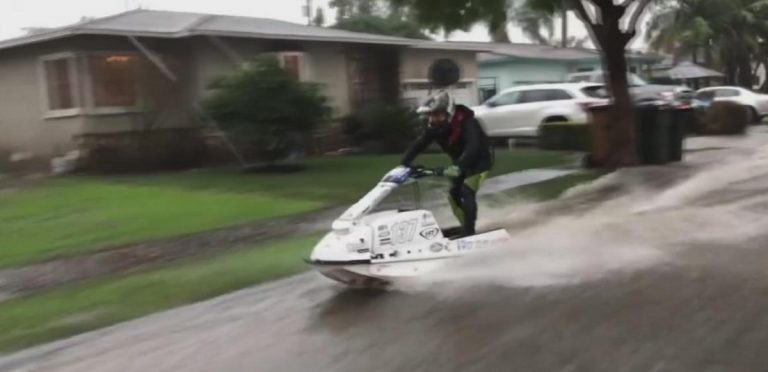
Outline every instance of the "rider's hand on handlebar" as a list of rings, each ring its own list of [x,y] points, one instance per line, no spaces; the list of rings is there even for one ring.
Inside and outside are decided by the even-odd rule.
[[[455,165],[452,165],[447,167],[441,172],[444,176],[452,178],[456,178],[460,177],[461,173],[461,171],[459,167]]]

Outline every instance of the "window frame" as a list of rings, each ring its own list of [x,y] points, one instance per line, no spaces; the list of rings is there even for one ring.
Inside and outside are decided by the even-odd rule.
[[[52,119],[72,117],[86,115],[106,115],[127,114],[143,112],[144,103],[142,99],[141,90],[139,79],[141,68],[140,64],[136,64],[136,78],[134,82],[136,90],[136,102],[134,106],[123,106],[95,107],[95,91],[93,85],[94,81],[90,66],[90,57],[95,56],[123,55],[135,57],[141,63],[142,54],[135,51],[107,51],[74,51],[49,54],[38,57],[37,62],[38,83],[41,102],[41,108],[43,119]],[[74,107],[69,109],[50,109],[48,78],[44,63],[62,59],[69,59],[69,68],[70,88]]]
[[[41,109],[44,119],[51,119],[71,117],[84,114],[83,100],[81,95],[80,76],[79,66],[80,66],[78,53],[72,52],[64,52],[40,56],[37,61],[37,69],[40,98],[41,100]],[[66,109],[52,109],[50,103],[48,77],[45,66],[47,62],[58,60],[69,60],[68,72],[70,80],[70,91],[73,107]]]

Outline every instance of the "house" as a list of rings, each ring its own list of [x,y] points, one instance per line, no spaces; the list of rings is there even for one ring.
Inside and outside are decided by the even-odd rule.
[[[542,83],[552,83],[563,82],[569,73],[594,71],[602,69],[599,50],[580,48],[564,48],[545,45],[512,43],[510,44],[492,44],[493,51],[478,54],[478,86],[480,90],[480,95],[483,100],[492,96],[499,91],[519,85]],[[630,52],[627,56],[630,71],[644,75],[650,70],[650,66],[660,61],[661,57],[649,54]]]
[[[320,83],[329,99],[336,117],[342,117],[369,101],[397,102],[422,98],[431,90],[426,80],[429,63],[438,58],[452,58],[460,64],[464,79],[457,91],[470,104],[476,103],[477,52],[490,50],[482,45],[455,47],[451,44],[360,33],[301,25],[269,19],[162,11],[136,10],[55,29],[42,30],[14,39],[0,42],[0,151],[25,151],[48,157],[64,153],[76,147],[76,139],[83,136],[134,132],[149,128],[182,128],[200,125],[201,117],[197,104],[206,94],[208,85],[211,80],[258,56],[272,55],[299,80]]]

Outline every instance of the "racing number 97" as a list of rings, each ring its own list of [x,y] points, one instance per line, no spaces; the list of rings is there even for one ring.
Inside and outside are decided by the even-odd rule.
[[[397,223],[392,226],[393,238],[394,243],[401,244],[412,241],[416,231],[418,220],[413,218],[412,220],[404,221]]]

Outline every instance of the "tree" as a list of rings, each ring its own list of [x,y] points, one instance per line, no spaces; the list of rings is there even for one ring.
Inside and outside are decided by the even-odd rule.
[[[315,16],[312,22],[313,25],[320,27],[324,26],[325,22],[325,18],[323,8],[321,7],[317,7],[315,14]]]
[[[526,4],[529,8],[550,14],[554,14],[566,7],[574,11],[587,28],[593,41],[602,51],[603,70],[607,72],[607,86],[613,98],[614,107],[611,111],[613,126],[608,134],[609,153],[606,162],[608,166],[619,166],[634,165],[638,163],[635,139],[633,107],[628,88],[627,65],[625,50],[628,44],[636,35],[638,21],[652,0],[526,0]],[[479,22],[491,24],[502,17],[506,18],[509,3],[505,0],[390,0],[401,6],[406,6],[413,9],[418,21],[431,30],[442,29],[448,31],[466,29]]]
[[[410,21],[394,17],[386,17],[358,15],[339,20],[333,27],[334,28],[352,31],[394,36],[417,39],[430,39],[421,29],[418,24]]]
[[[331,0],[329,3],[329,7],[334,8],[337,14],[336,19],[338,22],[346,18],[361,15],[366,16],[381,15],[381,8],[379,2],[381,0]]]
[[[764,20],[768,14],[768,2],[761,0],[679,0],[657,9],[649,25],[646,37],[653,49],[674,54],[677,58],[691,56],[695,63],[701,63],[699,56],[703,58],[703,63],[711,67],[724,69],[729,83],[741,85],[748,88],[752,87],[754,72],[754,66],[764,62],[764,46],[768,36],[768,26]]]
[[[280,67],[276,60],[265,58],[214,81],[210,86],[212,93],[202,104],[208,114],[221,124],[222,128],[247,145],[249,149],[256,151],[258,156],[268,164],[272,164],[284,158],[301,147],[303,139],[319,124],[324,122],[329,116],[330,110],[326,104],[328,99],[321,94],[320,85],[298,82],[290,73]]]
[[[336,9],[336,18],[337,22],[341,20],[354,13],[354,0],[331,0],[329,3],[329,7]]]
[[[553,14],[533,9],[524,5],[514,8],[510,13],[510,21],[519,27],[525,37],[534,42],[540,44],[551,45],[554,37],[554,19]],[[546,31],[546,36],[542,31]]]

